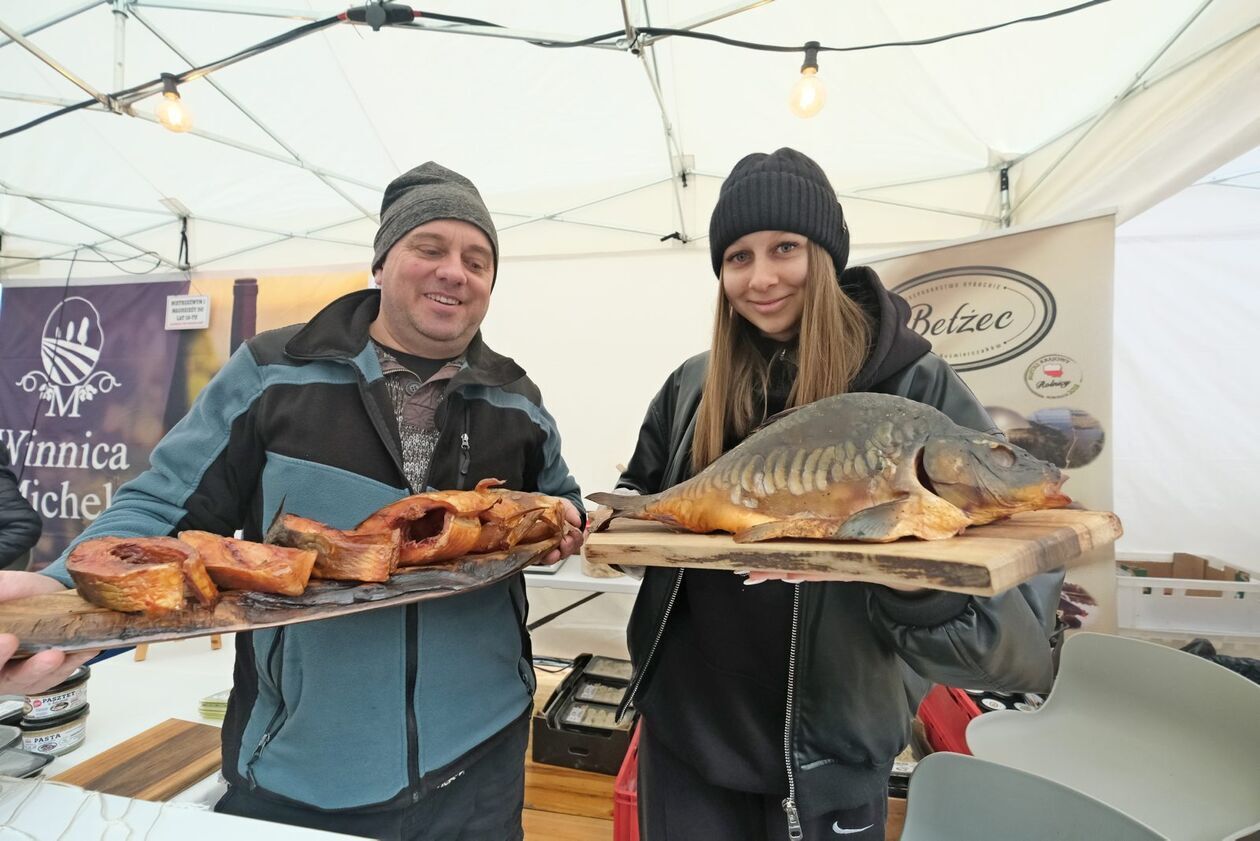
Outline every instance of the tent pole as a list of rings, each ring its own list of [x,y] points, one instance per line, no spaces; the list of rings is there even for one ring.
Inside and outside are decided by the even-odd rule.
[[[660,88],[646,59],[645,53],[649,52],[654,48],[648,47],[639,53],[640,60],[660,111],[665,141],[669,158],[671,179],[678,221],[678,233],[680,241],[686,244],[690,239],[687,230],[681,190],[686,183],[687,172],[682,151],[678,145]]]
[[[366,218],[376,220],[373,210],[366,208],[322,173],[317,171],[307,163],[297,151],[266,125],[210,75],[205,75],[204,79],[210,85],[240,112],[281,147],[298,164],[308,171]],[[154,25],[138,12],[133,12],[135,18],[161,42],[191,67],[196,67],[195,63]]]
[[[111,0],[114,23],[114,55],[113,78],[113,90],[122,90],[125,86],[125,61],[126,21],[127,17],[126,6],[126,0]]]
[[[1010,194],[1009,165],[1006,165],[1001,168],[999,178],[999,186],[1000,224],[1002,228],[1009,228],[1011,223],[1011,207]]]
[[[539,221],[572,222],[558,217],[572,212],[628,195],[659,185],[670,179],[659,179],[650,183],[628,189],[574,206],[550,213],[542,214],[515,214],[492,210],[492,214],[507,215],[513,215],[525,217],[522,221],[497,228],[502,231]],[[632,232],[640,232],[630,229],[623,229]]]
[[[76,16],[103,3],[107,0],[95,0],[75,9],[68,11],[35,25],[24,31],[22,35],[29,36]],[[12,39],[0,40],[0,49],[16,42]]]
[[[837,191],[837,198],[847,199],[904,208],[908,209],[972,219],[992,224],[1001,222],[999,217],[968,211],[924,205],[916,203],[863,195],[852,191]],[[725,176],[702,172],[692,172],[694,176],[725,180]]]
[[[1028,199],[1096,127],[1140,86],[1145,75],[1190,27],[1207,8],[1212,4],[1214,0],[1205,0],[1140,69],[1133,78],[1085,128],[1023,194],[1012,208],[1012,213],[1016,212]],[[1020,162],[1027,160],[1027,155]]]
[[[670,29],[690,31],[712,23],[773,2],[773,0],[752,0],[752,2],[742,2],[733,4],[666,27]],[[668,35],[658,35],[654,36],[645,36],[641,39],[644,47],[649,46],[660,39],[672,37]]]
[[[60,74],[100,103],[112,111],[122,109],[112,98],[96,90],[38,47],[2,21],[0,21],[0,32],[7,36]]]

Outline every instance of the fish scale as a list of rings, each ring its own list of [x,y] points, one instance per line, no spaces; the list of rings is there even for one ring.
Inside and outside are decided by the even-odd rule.
[[[1059,469],[994,436],[964,429],[935,409],[901,397],[864,393],[833,396],[783,413],[692,478],[658,494],[634,497],[595,493],[587,498],[613,508],[612,517],[654,519],[695,532],[728,531],[741,543],[785,536],[887,542],[907,535],[933,540],[955,535],[969,525],[984,523],[1022,511],[1064,506],[1071,501],[1058,490],[1065,479]]]

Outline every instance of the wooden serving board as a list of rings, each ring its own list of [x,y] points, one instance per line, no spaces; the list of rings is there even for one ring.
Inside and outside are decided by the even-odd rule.
[[[215,726],[175,719],[167,720],[51,778],[89,790],[150,801],[165,801],[217,771],[221,764],[221,731]]]
[[[560,541],[553,539],[501,552],[470,556],[445,563],[405,569],[382,583],[361,583],[313,580],[300,597],[241,591],[224,591],[218,605],[212,611],[193,606],[165,616],[122,613],[88,603],[73,590],[0,603],[0,633],[13,633],[20,639],[19,657],[52,648],[68,651],[101,649],[270,627],[316,620],[447,596],[480,588],[509,577],[556,547]]]
[[[1114,542],[1122,533],[1121,525],[1114,513],[1060,509],[1024,513],[989,525],[969,527],[961,536],[930,542],[909,537],[889,544],[807,540],[778,540],[755,543],[735,543],[729,535],[676,532],[655,522],[621,519],[612,521],[607,530],[587,537],[585,552],[589,561],[611,564],[680,567],[748,571],[802,572],[832,575],[838,580],[860,580],[991,596],[1017,585],[1042,572],[1072,565],[1087,551]]]

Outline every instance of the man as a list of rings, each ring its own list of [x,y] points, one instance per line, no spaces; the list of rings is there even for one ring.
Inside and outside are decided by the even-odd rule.
[[[153,453],[151,469],[120,490],[112,506],[84,534],[162,535],[191,528],[258,539],[278,508],[346,529],[386,504],[424,488],[470,488],[487,476],[505,480],[508,487],[563,496],[569,523],[580,528],[579,490],[560,455],[558,432],[535,387],[517,364],[487,348],[479,333],[498,269],[497,236],[489,213],[471,181],[432,162],[397,177],[385,191],[372,268],[380,289],[351,293],[324,307],[309,323],[261,334],[239,349]],[[216,810],[358,835],[438,841],[504,841],[521,838],[524,751],[534,686],[522,579],[513,579],[466,594],[400,607],[237,635],[234,686],[224,726],[223,771],[230,788]],[[581,528],[570,533],[548,561],[577,551]],[[63,561],[49,567],[47,582],[70,585]],[[39,666],[51,680],[70,666],[51,657]]]
[[[9,467],[9,452],[6,446],[0,445],[0,570],[13,566],[36,544],[42,534],[42,522],[38,514],[20,493],[16,477]]]

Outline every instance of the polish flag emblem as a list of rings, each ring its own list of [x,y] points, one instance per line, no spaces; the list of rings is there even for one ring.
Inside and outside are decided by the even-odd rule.
[[[1060,378],[1063,374],[1063,368],[1061,363],[1047,363],[1043,368],[1043,373],[1048,376],[1054,378]]]

